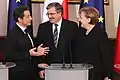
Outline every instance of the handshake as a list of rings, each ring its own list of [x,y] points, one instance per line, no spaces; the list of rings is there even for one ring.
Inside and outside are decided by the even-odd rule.
[[[42,44],[37,47],[38,48],[35,47],[29,50],[30,55],[33,56],[46,56],[50,50],[49,51],[49,47],[41,47],[44,45]]]

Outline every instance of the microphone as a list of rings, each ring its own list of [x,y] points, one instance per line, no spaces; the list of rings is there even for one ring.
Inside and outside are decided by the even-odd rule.
[[[74,68],[72,62],[72,58],[71,45],[71,36],[69,36],[69,51],[70,63],[70,67],[67,68],[69,69],[73,69]]]

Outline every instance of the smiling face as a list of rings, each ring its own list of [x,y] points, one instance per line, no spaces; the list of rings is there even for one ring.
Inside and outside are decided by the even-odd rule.
[[[18,18],[19,21],[22,26],[27,26],[31,25],[31,22],[32,18],[30,14],[29,10],[25,10],[27,11],[24,11],[24,15],[23,18]]]
[[[55,7],[52,7],[47,10],[47,15],[49,19],[50,22],[55,24],[55,23],[59,22],[62,17],[62,13],[60,12],[61,11],[57,12]]]
[[[84,27],[84,29],[86,25],[88,25],[91,19],[86,17],[84,12],[81,12],[79,15],[79,20],[81,23],[81,27]]]
[[[79,12],[79,20],[81,23],[81,27],[87,28],[88,27],[91,25],[96,25],[98,21],[98,17],[99,13],[97,9],[92,7],[84,7],[80,9]]]

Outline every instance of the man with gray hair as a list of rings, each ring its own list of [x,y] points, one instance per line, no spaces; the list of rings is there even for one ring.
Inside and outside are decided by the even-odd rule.
[[[75,40],[76,36],[76,31],[78,28],[78,27],[77,23],[69,20],[67,20],[63,18],[62,19],[63,10],[63,6],[56,2],[53,2],[48,5],[46,9],[47,9],[47,15],[46,13],[47,17],[48,15],[49,21],[46,22],[39,25],[39,27],[37,35],[37,40],[36,38],[37,42],[36,41],[38,47],[42,42],[44,47],[49,47],[50,49],[49,53],[44,57],[44,60],[40,60],[39,63],[44,63],[49,65],[53,63],[63,63],[64,60],[65,63],[69,63],[70,61],[69,56],[71,55],[69,54],[71,50],[70,45],[70,43],[72,48],[74,45]],[[42,73],[41,78],[44,78],[43,74],[44,72],[44,70],[41,70],[40,73],[41,75]],[[42,59],[42,58],[43,57],[39,58]]]

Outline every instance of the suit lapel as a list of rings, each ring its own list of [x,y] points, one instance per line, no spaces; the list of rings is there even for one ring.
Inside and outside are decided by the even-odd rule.
[[[49,22],[48,27],[48,31],[49,29],[48,33],[49,37],[48,37],[54,47],[54,44],[53,33],[52,23]]]
[[[65,40],[66,40],[65,36],[66,34],[65,30],[66,32],[65,28],[66,30],[65,26],[66,28],[66,24],[63,18],[61,25],[59,36],[57,48],[58,46],[58,48],[61,47],[63,48],[65,46],[66,42]],[[52,23],[49,22],[48,27],[49,32],[48,30],[49,34],[48,32],[49,36],[50,34],[49,38],[51,41],[51,42],[55,48],[54,44],[53,33]]]
[[[20,28],[20,26],[19,28],[16,24],[16,29],[18,33],[19,37],[21,37],[25,38],[25,42],[28,43],[29,46],[32,47],[32,45],[29,38]]]
[[[63,36],[67,35],[65,33],[65,23],[63,18],[61,25],[61,27],[59,36],[58,43],[58,47],[61,47],[59,46],[63,47],[64,47],[64,46],[66,42],[65,41],[65,37]],[[61,46],[61,44],[62,44],[62,45]]]

